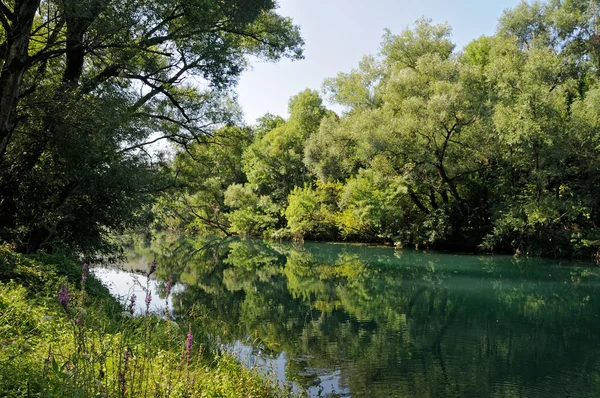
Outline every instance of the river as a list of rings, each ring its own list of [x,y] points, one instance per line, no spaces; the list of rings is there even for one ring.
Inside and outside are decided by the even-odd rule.
[[[247,364],[271,370],[277,378],[305,387],[311,396],[348,397],[440,397],[444,396],[595,397],[600,395],[600,268],[579,263],[510,257],[450,254],[355,245],[312,243],[299,244],[235,239],[224,240],[180,238],[167,244],[137,250],[130,256],[129,269],[144,270],[156,254],[159,263],[157,278],[147,282],[153,291],[155,311],[164,311],[164,306],[183,323],[190,317],[203,323],[216,344],[221,344]],[[98,268],[95,272],[123,298],[137,290],[137,297],[144,297],[145,277],[122,271]],[[176,284],[168,304],[164,300],[164,281],[171,277]]]

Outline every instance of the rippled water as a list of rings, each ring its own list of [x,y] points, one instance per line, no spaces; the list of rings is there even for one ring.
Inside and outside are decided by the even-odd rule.
[[[596,267],[583,267],[578,264],[497,256],[481,256],[402,251],[389,248],[310,243],[299,245],[248,240],[181,239],[145,252],[148,264],[155,254],[159,259],[158,281],[152,281],[156,295],[160,296],[164,280],[172,277],[179,285],[170,304],[175,315],[203,314],[203,320],[212,332],[222,331],[221,341],[247,365],[273,370],[278,378],[304,386],[314,396],[390,397],[395,396],[439,397],[446,396],[600,397],[600,270]],[[103,279],[119,285],[126,274],[100,272]]]

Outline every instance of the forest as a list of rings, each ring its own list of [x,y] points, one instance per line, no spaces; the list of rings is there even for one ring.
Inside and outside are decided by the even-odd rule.
[[[276,13],[273,0],[118,1],[94,0],[78,1],[2,0],[0,12],[0,239],[23,253],[66,250],[87,255],[118,253],[115,236],[136,231],[174,231],[186,233],[252,236],[280,239],[370,242],[441,249],[591,258],[600,250],[599,207],[600,41],[597,0],[526,1],[502,14],[495,35],[478,37],[460,50],[453,44],[451,27],[422,18],[399,33],[384,32],[379,52],[365,57],[354,69],[327,79],[319,91],[307,89],[289,100],[289,118],[269,114],[246,126],[234,93],[235,83],[252,56],[267,60],[302,59],[303,40],[298,26]]]
[[[169,174],[169,162],[165,156],[152,150],[152,144],[170,142],[178,149],[206,140],[215,127],[241,120],[231,91],[250,56],[267,61],[302,58],[303,42],[298,25],[276,12],[277,3],[273,0],[167,0],[1,0],[0,5],[0,239],[24,253],[66,251],[84,254],[113,254],[118,248],[110,238],[149,225],[155,199],[176,185]]]
[[[326,80],[321,93],[308,89],[289,100],[289,119],[266,114],[254,127],[227,126],[213,130],[211,145],[195,144],[178,153],[170,171],[183,189],[162,197],[155,208],[162,227],[188,231],[290,239],[341,240],[395,244],[454,250],[506,252],[557,257],[592,257],[599,249],[599,206],[600,40],[596,2],[580,1],[524,2],[502,15],[495,36],[477,38],[459,51],[451,41],[451,27],[422,19],[398,34],[384,32],[380,53],[364,57],[356,68]],[[325,106],[326,100],[344,110],[338,114]]]

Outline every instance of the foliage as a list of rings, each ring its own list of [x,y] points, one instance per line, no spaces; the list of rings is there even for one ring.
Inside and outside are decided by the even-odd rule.
[[[294,186],[301,186],[312,179],[303,163],[304,143],[308,137],[318,129],[321,119],[325,116],[326,112],[321,99],[315,91],[306,90],[291,99],[289,105],[290,117],[288,121],[276,125],[276,127],[257,138],[243,155],[243,167],[249,183],[255,186],[259,194],[268,195],[276,202],[285,203],[286,198]]]
[[[339,198],[341,194],[342,184],[338,183],[324,183],[318,180],[314,189],[308,185],[303,188],[295,187],[288,197],[288,205],[284,212],[287,222],[287,227],[292,235],[296,239],[302,239],[305,237],[333,239],[338,235],[336,220]]]
[[[11,242],[21,252],[52,251],[64,248],[87,254],[98,252],[107,255],[115,250],[108,237],[128,229],[148,226],[151,221],[151,207],[156,197],[177,183],[166,167],[166,157],[157,153],[167,151],[169,142],[177,150],[193,152],[192,143],[208,141],[215,130],[241,118],[230,90],[247,64],[248,56],[269,60],[301,58],[303,42],[297,26],[275,12],[277,5],[274,0],[244,1],[233,0],[157,1],[98,1],[14,0],[0,6],[0,240]],[[211,214],[206,214],[205,203],[193,204],[213,224],[222,224]],[[164,143],[159,149],[150,147],[156,143]]]
[[[105,287],[97,292],[88,289],[88,283],[100,284],[97,280],[72,262],[63,261],[62,268],[78,275],[80,289],[73,283],[51,271],[54,266],[50,262],[23,257],[2,246],[1,260],[12,265],[14,281],[7,281],[3,275],[0,285],[0,393],[7,397],[40,395],[47,396],[114,396],[131,397],[143,395],[164,396],[223,396],[230,397],[263,396],[292,396],[291,391],[284,391],[279,384],[265,375],[244,368],[228,354],[221,352],[216,354],[202,343],[202,331],[197,324],[191,324],[187,330],[179,326],[177,321],[149,314],[132,317],[129,311],[122,311],[122,307],[111,316],[101,310],[112,300]],[[23,285],[20,281],[27,280],[27,267],[45,271],[39,286]]]
[[[291,99],[289,120],[267,115],[254,128],[254,141],[240,155],[248,191],[255,193],[253,199],[229,212],[244,222],[230,232],[281,237],[354,240],[423,245],[445,249],[484,250],[565,257],[574,256],[593,258],[599,251],[597,227],[600,223],[599,117],[600,39],[598,35],[598,4],[594,1],[547,2],[522,3],[504,12],[495,35],[476,38],[461,51],[456,51],[449,26],[422,19],[396,35],[386,30],[379,54],[365,56],[354,70],[326,80],[323,88],[330,101],[344,108],[339,116],[325,109],[317,94],[308,90]],[[320,189],[330,183],[340,188],[336,194],[324,200]],[[272,212],[257,209],[258,200],[273,207]],[[254,214],[262,225],[249,227]],[[267,222],[260,217],[269,212],[273,218]]]
[[[343,236],[361,240],[376,235],[390,239],[399,238],[396,235],[398,230],[397,226],[404,217],[407,203],[403,203],[403,199],[406,195],[406,188],[402,178],[389,176],[370,169],[361,169],[358,174],[349,179],[343,189],[340,202],[341,212],[338,222],[342,229]]]
[[[241,157],[243,152],[253,140],[249,130],[229,126],[217,130],[209,137],[200,143],[195,143],[189,146],[185,152],[178,153],[172,166],[179,188],[162,196],[154,207],[154,211],[160,223],[156,229],[179,230],[209,234],[214,233],[228,233],[229,223],[226,213],[229,209],[225,204],[225,190],[232,184],[243,184],[246,180],[242,168]]]
[[[225,204],[233,209],[228,216],[231,224],[230,231],[242,235],[259,235],[264,232],[265,233],[273,232],[277,224],[279,210],[277,205],[273,202],[269,196],[263,195],[260,196],[253,190],[251,185],[231,184],[225,193]]]

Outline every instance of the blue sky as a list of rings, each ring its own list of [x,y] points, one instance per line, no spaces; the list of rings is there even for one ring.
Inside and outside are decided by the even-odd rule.
[[[294,22],[300,25],[305,42],[305,59],[293,62],[286,60],[275,63],[254,62],[250,70],[242,75],[237,90],[239,103],[244,111],[246,123],[252,124],[267,112],[287,117],[287,106],[289,98],[307,88],[320,91],[323,80],[354,68],[363,55],[377,53],[379,48],[384,29],[388,28],[394,33],[398,33],[421,17],[431,18],[434,23],[448,22],[453,29],[453,39],[459,49],[475,38],[494,33],[498,20],[504,9],[518,5],[519,0],[412,0],[280,0],[279,13],[293,18]]]

